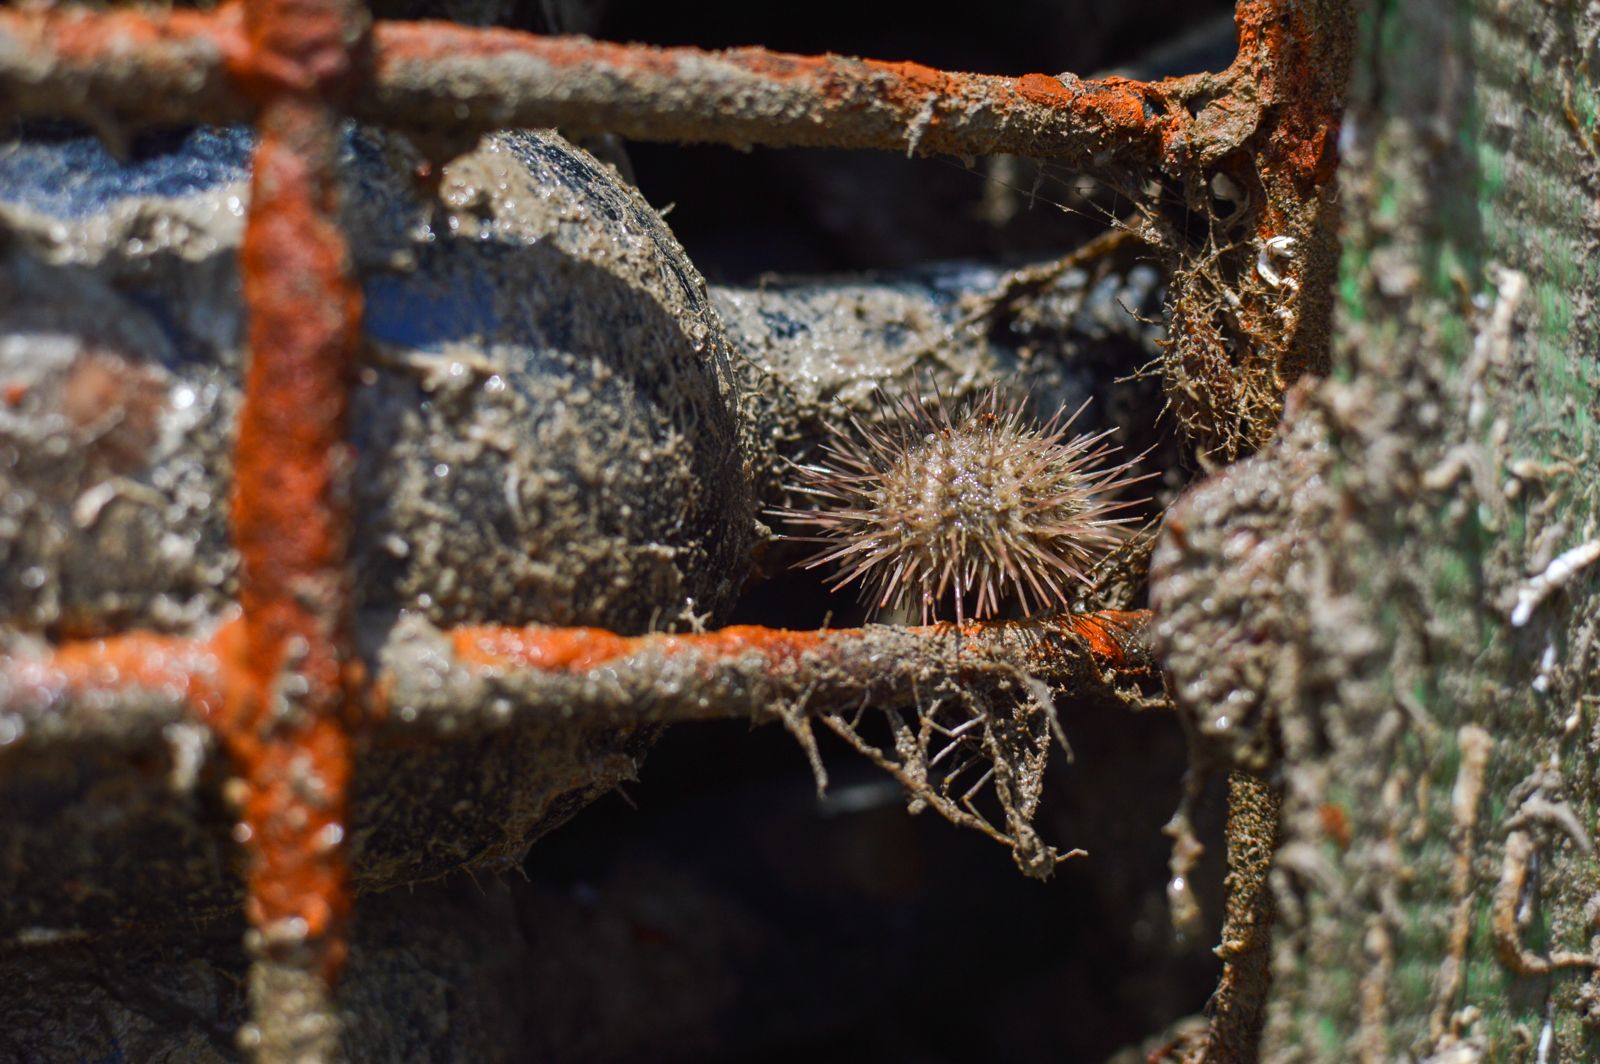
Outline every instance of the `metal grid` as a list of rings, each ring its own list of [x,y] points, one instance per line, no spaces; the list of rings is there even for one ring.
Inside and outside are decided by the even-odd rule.
[[[1321,195],[1332,174],[1338,92],[1295,66],[1315,46],[1315,16],[1281,0],[1250,0],[1238,6],[1240,57],[1226,72],[1155,82],[1046,76],[988,77],[857,59],[651,48],[431,23],[373,23],[353,0],[246,0],[206,12],[0,10],[0,117],[47,115],[80,119],[114,142],[129,125],[152,122],[253,123],[259,133],[241,262],[251,358],[236,447],[232,531],[241,562],[240,614],[206,644],[143,633],[58,645],[49,659],[4,662],[15,685],[41,694],[140,689],[179,699],[221,740],[242,782],[238,836],[251,855],[247,892],[257,1024],[301,1023],[300,1035],[267,1043],[331,1053],[335,1023],[329,994],[345,957],[349,910],[347,822],[353,739],[383,717],[393,677],[368,678],[351,642],[347,414],[362,313],[361,294],[335,214],[337,126],[346,115],[449,145],[510,125],[616,132],[635,139],[1034,155],[1089,173],[1143,168],[1188,178],[1248,154],[1266,194],[1257,228],[1274,236],[1305,229],[1291,209]],[[925,658],[914,651],[936,646],[954,675],[1020,665],[1047,682],[1067,683],[1101,670],[1140,674],[1152,668],[1140,612],[1095,614],[1049,621],[801,633],[742,627],[705,635],[622,637],[591,629],[469,629],[450,634],[457,667],[522,672],[524,700],[621,721],[645,718],[626,698],[586,706],[582,676],[602,666],[624,681],[613,690],[646,692],[665,661],[693,669],[715,691],[721,674],[759,674],[758,704],[651,703],[647,719],[776,714],[774,707],[804,690],[816,709],[914,683],[880,663]],[[304,990],[302,1006],[281,1017],[285,981]],[[814,680],[821,675],[856,678],[818,696]]]

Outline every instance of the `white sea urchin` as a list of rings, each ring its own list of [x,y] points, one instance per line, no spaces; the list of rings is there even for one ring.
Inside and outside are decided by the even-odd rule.
[[[1114,495],[1142,478],[1128,475],[1138,459],[1106,464],[1120,448],[1106,441],[1110,431],[1067,437],[1087,402],[1063,420],[1064,408],[1042,425],[1025,416],[1023,405],[993,388],[954,413],[940,397],[927,404],[914,394],[893,402],[897,419],[889,428],[868,428],[852,417],[847,428],[831,428],[820,462],[795,466],[799,480],[788,488],[816,499],[816,508],[772,511],[792,525],[816,529],[816,534],[785,537],[825,545],[798,565],[810,568],[837,563],[840,571],[829,582],[834,590],[857,582],[874,611],[919,603],[923,623],[929,623],[949,596],[957,622],[995,616],[1013,596],[1025,612],[1067,605],[1069,581],[1089,584],[1092,566],[1123,541],[1132,518],[1114,516],[1143,500],[1116,502]]]

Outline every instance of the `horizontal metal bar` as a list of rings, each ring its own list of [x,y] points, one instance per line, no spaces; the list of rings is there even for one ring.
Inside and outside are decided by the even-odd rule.
[[[509,127],[559,127],[570,133],[608,131],[636,139],[747,145],[869,148],[963,155],[1009,153],[1053,159],[1087,172],[1138,166],[1180,167],[1193,158],[1216,158],[1249,129],[1197,120],[1186,105],[1196,97],[1216,95],[1227,83],[1214,75],[1150,82],[1034,74],[1012,77],[946,72],[920,65],[828,56],[799,56],[752,48],[723,51],[626,45],[433,22],[384,22],[374,26],[370,56],[348,106],[357,119],[453,142],[484,132]],[[213,13],[92,13],[72,8],[41,11],[0,10],[0,117],[47,115],[79,118],[109,133],[138,122],[230,123],[250,118],[265,72],[253,69],[235,8],[226,5]]]
[[[485,627],[441,631],[415,619],[397,627],[377,656],[378,732],[458,736],[496,729],[520,714],[549,715],[589,726],[734,718],[774,719],[782,704],[802,702],[807,714],[854,708],[867,698],[884,705],[906,704],[943,679],[1008,681],[1025,674],[1060,689],[1084,692],[1113,680],[1155,676],[1155,666],[1144,635],[1149,611],[1103,612],[1020,621],[800,631],[741,626],[700,634],[624,637],[593,628]],[[135,745],[164,723],[211,719],[220,704],[221,661],[233,652],[234,625],[225,625],[212,642],[136,634],[0,653],[0,761],[35,744]],[[127,704],[147,707],[137,718],[123,714]]]

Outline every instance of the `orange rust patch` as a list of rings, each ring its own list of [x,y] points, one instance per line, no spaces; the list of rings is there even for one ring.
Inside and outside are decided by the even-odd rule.
[[[775,661],[780,661],[852,636],[851,630],[821,631],[799,631],[769,628],[751,625],[727,627],[716,632],[699,635],[668,637],[698,650],[702,649],[713,658],[732,657],[754,650]]]
[[[892,74],[904,82],[907,89],[923,93],[941,93],[950,79],[946,73],[925,65],[913,62],[883,62],[871,60],[861,60],[868,68]]]
[[[379,75],[397,65],[414,63],[431,64],[458,59],[482,59],[513,55],[535,59],[557,68],[590,67],[608,70],[621,77],[640,75],[669,79],[680,76],[684,61],[724,63],[775,83],[800,83],[823,100],[837,103],[867,88],[894,106],[915,111],[927,98],[946,94],[956,76],[919,63],[877,61],[829,55],[807,56],[772,52],[758,47],[712,52],[689,48],[662,48],[594,41],[582,38],[548,37],[510,30],[469,28],[445,22],[383,22],[374,26],[373,41]]]
[[[49,657],[42,660],[2,658],[7,677],[21,688],[38,688],[42,693],[67,692],[82,694],[100,691],[173,690],[204,716],[216,710],[222,702],[218,661],[208,644],[188,639],[145,633],[130,633],[109,638],[66,642],[55,647]]]
[[[1160,142],[1164,156],[1172,160],[1183,155],[1184,135],[1188,125],[1187,114],[1172,106],[1172,102],[1160,85],[1114,76],[1099,80],[1079,82],[1075,92],[1057,78],[1035,73],[1020,77],[1014,84],[1016,93],[1035,105],[1067,109],[1088,126],[1098,126],[1109,134],[1114,130],[1119,139],[1131,135]]]
[[[1147,84],[1116,77],[1097,82],[1086,83],[1084,92],[1075,99],[1075,109],[1080,112],[1098,114],[1116,126],[1132,128],[1146,126],[1153,132],[1159,132],[1162,118],[1161,109],[1153,106],[1146,94],[1151,90]]]
[[[823,645],[845,633],[793,631],[753,626],[735,626],[704,634],[623,637],[599,628],[504,627],[478,626],[452,630],[451,643],[456,655],[468,665],[499,668],[527,668],[557,672],[583,672],[635,653],[654,651],[665,654],[696,653],[711,661],[755,651],[772,658],[791,656]]]
[[[1352,840],[1352,833],[1348,816],[1341,806],[1331,803],[1326,803],[1319,807],[1318,814],[1323,833],[1334,842],[1342,850],[1348,849]]]
[[[111,55],[135,53],[164,42],[205,39],[226,56],[238,56],[246,51],[237,17],[237,5],[225,5],[212,12],[174,10],[157,13],[116,8],[94,12],[70,8],[59,11],[41,10],[22,14],[36,16],[35,25],[53,38],[55,52],[71,63],[94,62]]]
[[[339,722],[321,717],[298,729],[292,742],[267,742],[252,750],[246,747],[249,789],[242,818],[252,834],[248,842],[256,857],[249,879],[246,913],[254,927],[266,929],[287,919],[305,921],[296,932],[327,944],[324,972],[336,972],[343,964],[345,947],[341,937],[333,934],[350,910],[341,842],[347,831],[347,795],[350,776],[350,740]]]
[[[1341,122],[1347,73],[1342,55],[1318,34],[1319,24],[1313,13],[1284,0],[1240,0],[1236,16],[1240,46],[1237,64],[1256,84],[1264,103],[1275,107],[1276,117],[1270,136],[1262,140],[1256,160],[1266,182],[1285,177],[1292,184],[1287,194],[1305,198],[1332,180],[1337,166],[1337,137]]]
[[[322,978],[332,982],[346,959],[343,925],[350,909],[346,844],[352,741],[365,676],[350,644],[348,472],[354,462],[344,436],[363,304],[338,219],[339,122],[328,102],[351,89],[353,52],[363,47],[363,19],[351,0],[251,0],[244,14],[251,49],[247,86],[264,97],[252,170],[251,205],[240,255],[251,354],[236,439],[233,532],[240,559],[240,621],[220,634],[226,705],[214,726],[247,784],[241,825],[251,858],[245,911],[269,952],[277,942],[311,945]]]
[[[927,626],[914,630],[934,634],[950,634],[958,631],[966,638],[978,639],[996,628],[1018,627],[1027,628],[1054,628],[1071,634],[1083,640],[1097,663],[1102,667],[1143,669],[1148,667],[1148,652],[1140,641],[1152,615],[1148,610],[1121,611],[1105,610],[1082,614],[1063,614],[1041,621],[975,621],[960,627],[947,622]]]
[[[1135,656],[1136,642],[1150,618],[1149,611],[1100,611],[1095,613],[1074,615],[1062,619],[1068,628],[1087,642],[1092,654],[1102,666],[1114,668],[1125,665]]]
[[[140,52],[157,53],[162,45],[202,42],[216,51],[229,75],[243,86],[252,74],[252,52],[243,30],[242,8],[238,2],[229,2],[211,11],[183,10],[152,11],[115,8],[101,12],[68,8],[1,12],[12,26],[38,40],[40,51],[52,53],[69,65],[92,69],[114,64]],[[193,74],[190,68],[172,73]]]
[[[532,668],[550,671],[581,672],[627,654],[635,641],[598,628],[512,628],[485,626],[455,629],[451,634],[454,652],[465,663],[488,667]]]
[[[1074,96],[1058,78],[1038,73],[1031,73],[1018,78],[1015,84],[1016,91],[1027,100],[1038,105],[1055,107],[1071,105]]]
[[[278,93],[335,93],[352,74],[352,53],[364,46],[365,34],[349,32],[353,10],[342,0],[246,0],[243,9],[243,27],[250,45],[243,68],[236,71],[249,89],[266,98]]]

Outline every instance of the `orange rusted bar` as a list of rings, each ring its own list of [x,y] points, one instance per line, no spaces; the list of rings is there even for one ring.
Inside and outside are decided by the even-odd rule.
[[[1059,622],[1086,642],[1097,664],[1109,670],[1140,672],[1153,670],[1154,666],[1146,636],[1152,617],[1150,610],[1120,611],[1107,610],[1088,614],[1066,615]]]
[[[1199,95],[1216,96],[1220,87],[1201,77],[1145,83],[1117,77],[1095,80],[1035,73],[1012,77],[941,71],[914,63],[778,53],[755,47],[724,51],[627,45],[428,22],[384,22],[373,29],[371,64],[359,67],[360,89],[349,100],[350,113],[363,121],[442,137],[447,141],[507,127],[560,127],[570,132],[609,131],[635,139],[902,150],[970,155],[1005,152],[1056,160],[1089,172],[1142,165],[1179,169],[1228,152],[1249,129],[1194,118],[1186,105]],[[91,15],[75,9],[0,10],[0,115],[71,114],[102,125],[108,116],[121,120],[230,122],[252,114],[261,97],[250,90],[260,62],[241,46],[237,7],[228,4],[209,15],[187,12]]]
[[[576,674],[602,668],[618,673],[630,659],[638,666],[645,658],[693,659],[703,672],[713,673],[726,663],[757,663],[768,676],[787,670],[797,673],[791,680],[802,687],[814,683],[812,673],[850,653],[873,657],[891,644],[928,650],[954,646],[958,656],[949,664],[957,672],[968,665],[1008,660],[1049,682],[1080,676],[1086,667],[1130,674],[1151,672],[1154,666],[1144,637],[1150,618],[1148,610],[1069,614],[1019,621],[977,621],[962,625],[938,624],[905,628],[870,626],[863,628],[796,631],[755,626],[733,626],[709,633],[623,637],[601,629],[532,626],[517,628],[491,626],[458,628],[449,633],[455,659],[470,667]],[[894,673],[897,663],[882,662],[883,677]],[[860,683],[869,685],[882,677],[860,676]]]
[[[249,120],[258,103],[242,92],[235,74],[246,65],[248,53],[239,5],[229,4],[210,12],[176,9],[162,12],[61,7],[0,10],[0,115],[76,116],[103,130],[118,123],[231,123]]]
[[[539,626],[516,628],[488,626],[458,628],[451,633],[453,649],[461,661],[470,665],[581,673],[643,651],[697,654],[709,661],[754,650],[764,657],[773,657],[823,645],[830,639],[850,638],[856,630],[794,631],[753,626],[734,626],[704,634],[624,637],[596,628],[550,628]]]
[[[402,655],[377,677],[377,685],[392,691],[453,689],[441,682],[441,667],[495,676],[528,712],[554,708],[581,725],[609,718],[631,723],[771,714],[774,702],[808,690],[806,712],[826,712],[856,706],[865,692],[888,696],[944,675],[1022,670],[1046,682],[1066,686],[1104,674],[1130,679],[1156,674],[1146,635],[1150,612],[1108,611],[1017,621],[985,621],[904,628],[880,625],[861,628],[796,631],[739,625],[708,633],[623,636],[596,628],[469,626],[440,633],[446,653],[419,667]],[[205,720],[220,706],[224,663],[238,659],[242,625],[235,620],[208,643],[139,633],[107,639],[64,643],[39,656],[0,658],[11,686],[0,699],[0,710],[16,710],[58,699],[74,699],[101,693],[171,690]],[[661,693],[666,671],[695,673],[704,683],[681,688],[681,705]],[[428,724],[402,715],[389,718],[383,727],[401,732]],[[446,707],[452,714],[493,716],[476,703]],[[606,690],[581,687],[582,679],[602,670],[608,679]],[[699,705],[702,688],[734,694],[725,700]],[[458,715],[451,727],[465,726]]]
[[[4,675],[12,708],[49,705],[63,698],[81,698],[98,694],[121,694],[131,691],[166,692],[189,707],[200,720],[210,719],[222,706],[220,667],[215,653],[207,642],[142,632],[98,639],[69,642],[53,647],[46,656],[35,657],[18,654],[0,654],[0,672]]]
[[[557,126],[574,132],[605,131],[636,139],[898,150],[958,154],[1011,152],[1100,167],[1113,163],[1157,165],[1190,154],[1193,122],[1181,99],[1182,84],[1030,74],[1018,78],[942,71],[913,63],[777,53],[756,47],[722,51],[612,44],[579,37],[543,37],[503,30],[474,30],[446,23],[390,23],[377,27],[372,114],[406,115],[408,124],[442,130],[453,128],[464,111],[491,126]]]
[[[362,669],[352,649],[348,479],[353,462],[345,431],[361,318],[361,297],[337,218],[338,104],[348,97],[364,21],[359,7],[344,0],[251,0],[244,12],[249,51],[238,80],[262,100],[241,266],[251,354],[236,443],[232,531],[239,554],[241,619],[219,635],[226,710],[213,722],[247,784],[242,819],[252,858],[246,908],[264,950],[299,956],[330,980],[344,960],[343,926],[350,907],[344,843],[351,764],[351,735],[361,697]]]
[[[1282,382],[1328,372],[1333,295],[1338,262],[1337,187],[1338,143],[1354,48],[1355,8],[1341,0],[1242,0],[1235,9],[1240,49],[1228,76],[1237,83],[1251,85],[1256,131],[1227,166],[1258,207],[1254,217],[1255,238],[1266,248],[1281,248],[1280,270],[1289,280],[1278,288],[1247,290],[1235,314],[1246,335],[1262,346],[1280,350],[1278,372]]]
[[[1236,16],[1240,46],[1234,69],[1236,76],[1247,77],[1256,88],[1260,106],[1273,109],[1273,135],[1255,146],[1254,162],[1269,192],[1278,192],[1280,202],[1309,200],[1334,179],[1338,160],[1337,146],[1348,83],[1352,44],[1349,38],[1353,17],[1330,18],[1315,5],[1281,0],[1240,0]],[[1273,206],[1270,202],[1263,226],[1274,225]]]
[[[695,654],[710,662],[754,653],[772,661],[790,660],[803,653],[862,638],[874,631],[902,631],[912,636],[934,641],[958,630],[948,623],[902,629],[785,630],[752,625],[732,626],[710,633],[625,637],[595,628],[505,627],[491,626],[458,628],[451,632],[452,649],[461,661],[471,665],[581,673],[642,652]],[[1116,670],[1142,671],[1151,667],[1143,636],[1151,615],[1146,610],[1066,614],[1040,620],[971,622],[958,629],[972,652],[988,652],[999,642],[1022,633],[1068,635],[1081,639],[1098,667]]]

